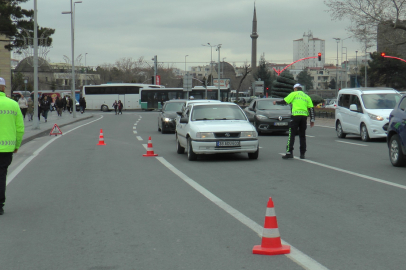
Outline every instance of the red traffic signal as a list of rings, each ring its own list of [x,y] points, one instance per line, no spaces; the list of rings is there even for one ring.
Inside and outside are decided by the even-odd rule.
[[[319,53],[318,54],[318,61],[321,61],[321,55],[323,54]]]
[[[381,55],[382,58],[384,58],[386,54],[384,53],[386,52],[382,52]]]

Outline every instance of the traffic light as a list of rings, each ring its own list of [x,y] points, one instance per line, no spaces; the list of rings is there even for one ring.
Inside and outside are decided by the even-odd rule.
[[[321,55],[323,54],[319,53],[318,54],[318,61],[321,61]]]
[[[382,58],[385,58],[385,54],[386,56],[385,52],[382,52],[381,55]]]

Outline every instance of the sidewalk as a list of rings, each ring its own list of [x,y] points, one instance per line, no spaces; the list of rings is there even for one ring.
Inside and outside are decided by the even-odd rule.
[[[76,112],[76,118],[73,118],[73,114],[74,113],[70,114],[66,111],[62,113],[62,117],[58,117],[57,112],[55,111],[49,111],[48,116],[47,123],[42,116],[40,118],[39,129],[33,129],[34,124],[36,119],[39,119],[34,116],[32,121],[28,121],[28,116],[27,114],[24,121],[25,129],[22,144],[32,140],[38,137],[50,135],[49,134],[55,123],[61,128],[69,124],[87,119],[93,117],[92,111],[87,111],[83,114]],[[63,129],[62,132],[63,134]]]
[[[315,120],[315,125],[322,126],[335,127],[335,119],[333,118],[322,118],[316,117]]]

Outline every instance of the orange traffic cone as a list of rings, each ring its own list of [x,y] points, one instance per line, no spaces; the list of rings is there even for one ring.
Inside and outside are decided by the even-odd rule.
[[[142,156],[158,156],[158,154],[154,154],[152,142],[151,137],[151,135],[148,140],[147,151],[147,153]]]
[[[274,208],[274,204],[270,196],[267,206],[266,214],[265,219],[261,245],[257,245],[253,247],[253,254],[270,255],[286,254],[290,253],[290,246],[286,245],[282,245],[278,228],[277,221]]]
[[[104,141],[103,131],[101,128],[100,130],[99,143],[96,145],[106,145]]]

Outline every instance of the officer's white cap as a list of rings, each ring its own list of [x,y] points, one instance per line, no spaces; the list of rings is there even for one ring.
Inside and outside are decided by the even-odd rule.
[[[5,79],[0,77],[0,85],[4,85],[5,87],[6,83],[5,80],[3,80]]]
[[[293,88],[295,89],[296,88],[302,88],[302,85],[300,84],[295,84]]]
[[[190,96],[190,99],[194,99],[194,96]]]

